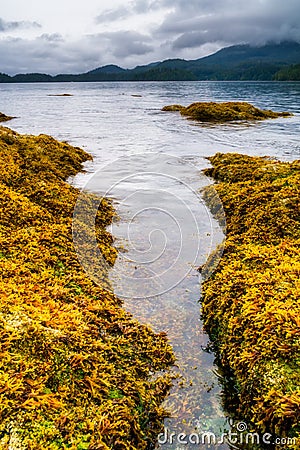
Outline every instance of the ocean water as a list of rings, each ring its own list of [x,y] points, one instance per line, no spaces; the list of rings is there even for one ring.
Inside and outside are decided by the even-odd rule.
[[[39,134],[44,133],[85,149],[93,155],[93,161],[85,164],[85,171],[69,181],[79,187],[112,198],[120,219],[110,226],[119,254],[115,267],[110,270],[111,287],[124,301],[125,308],[141,321],[148,324],[157,332],[166,332],[174,349],[177,359],[173,372],[178,377],[165,404],[171,416],[165,423],[166,434],[158,439],[157,448],[170,449],[195,448],[194,444],[180,443],[178,436],[181,431],[189,436],[209,431],[219,437],[212,448],[204,444],[197,448],[230,449],[229,445],[220,441],[221,432],[230,428],[222,407],[222,380],[214,361],[214,355],[208,351],[209,340],[203,329],[200,317],[200,296],[202,279],[196,268],[206,263],[209,254],[219,245],[219,257],[226,232],[226,223],[217,223],[203,201],[201,189],[213,183],[200,172],[209,165],[207,157],[219,152],[236,152],[254,155],[266,155],[285,160],[300,159],[300,83],[238,82],[150,82],[146,83],[98,83],[0,84],[0,112],[17,117],[6,125],[21,133]],[[185,119],[177,113],[165,113],[160,110],[165,105],[179,103],[185,106],[195,101],[227,101],[231,100],[248,101],[264,109],[293,112],[295,116],[256,123],[201,125]],[[78,246],[78,256],[88,275],[97,282],[97,264]],[[87,225],[93,223],[93,211],[86,211]],[[208,266],[208,277],[215,267]],[[73,94],[70,96],[56,96],[63,93]],[[170,440],[170,433],[176,433]]]

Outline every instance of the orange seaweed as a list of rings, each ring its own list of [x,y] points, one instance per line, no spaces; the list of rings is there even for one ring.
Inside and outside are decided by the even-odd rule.
[[[204,282],[202,300],[204,324],[216,347],[221,364],[233,374],[238,392],[238,416],[252,423],[261,432],[270,431],[279,436],[298,437],[297,444],[284,447],[291,449],[299,448],[300,386],[300,323],[299,319],[300,265],[299,247],[300,243],[300,161],[286,163],[266,158],[258,158],[235,154],[218,154],[210,159],[213,167],[205,171],[207,175],[213,176],[218,182],[215,187],[222,201],[227,221],[227,237],[223,257],[212,277]],[[208,188],[204,193],[208,204],[213,208],[213,199]]]
[[[55,140],[49,136],[25,136],[0,126],[0,198],[1,204],[0,227],[0,259],[1,263],[0,284],[0,341],[1,347],[0,372],[0,448],[5,449],[118,449],[146,449],[160,431],[165,413],[160,406],[170,384],[168,375],[161,375],[154,381],[149,380],[152,373],[167,368],[174,360],[173,354],[165,336],[155,334],[147,327],[138,323],[131,315],[122,309],[121,301],[102,286],[97,286],[88,278],[78,262],[72,240],[72,213],[79,191],[64,181],[82,169],[82,163],[91,157],[83,150]],[[99,246],[108,261],[113,265],[116,255],[112,237],[105,229],[116,213],[107,199],[102,199],[97,218],[97,237]]]

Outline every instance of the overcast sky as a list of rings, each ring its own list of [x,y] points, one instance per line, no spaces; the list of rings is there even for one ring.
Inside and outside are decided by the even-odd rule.
[[[0,72],[11,74],[31,72],[58,73],[75,73],[84,72],[105,64],[117,64],[126,68],[159,60],[176,57],[188,59],[195,59],[213,52],[225,46],[240,43],[262,44],[267,41],[300,40],[300,0],[130,0],[53,0],[45,2],[41,0],[9,0],[1,5],[0,20]]]

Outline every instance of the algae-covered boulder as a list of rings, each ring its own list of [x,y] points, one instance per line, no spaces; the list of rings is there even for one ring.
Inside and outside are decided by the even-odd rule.
[[[235,121],[258,120],[262,120],[266,119],[291,116],[292,114],[288,112],[276,112],[269,110],[262,110],[246,102],[196,102],[186,107],[179,105],[172,105],[166,106],[161,110],[166,111],[179,111],[182,115],[195,120],[203,122],[222,122]]]
[[[8,116],[0,112],[0,122],[3,122],[8,121],[14,118],[15,117]]]

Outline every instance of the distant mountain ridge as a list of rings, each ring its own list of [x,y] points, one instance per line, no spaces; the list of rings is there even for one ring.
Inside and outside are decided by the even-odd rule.
[[[121,73],[126,72],[126,69],[124,69],[116,65],[107,65],[100,67],[87,72],[88,74],[107,73]]]
[[[0,74],[0,82],[4,83],[23,82],[38,82],[99,81],[169,81],[178,80],[182,81],[191,80],[266,80],[288,79],[288,74],[293,73],[295,78],[295,70],[290,68],[300,64],[300,42],[286,41],[279,43],[268,43],[264,45],[255,47],[247,44],[226,47],[211,55],[194,60],[172,59],[155,62],[142,66],[138,66],[133,69],[125,69],[116,65],[106,65],[81,74],[62,74],[54,76],[39,73],[29,74],[19,74],[12,77],[5,74]]]
[[[231,64],[249,61],[256,62],[279,62],[292,64],[299,61],[300,51],[300,44],[292,41],[286,41],[279,44],[269,43],[263,46],[251,46],[248,44],[226,47],[209,56],[199,59],[203,62],[209,61],[211,63],[226,63],[230,62]]]

